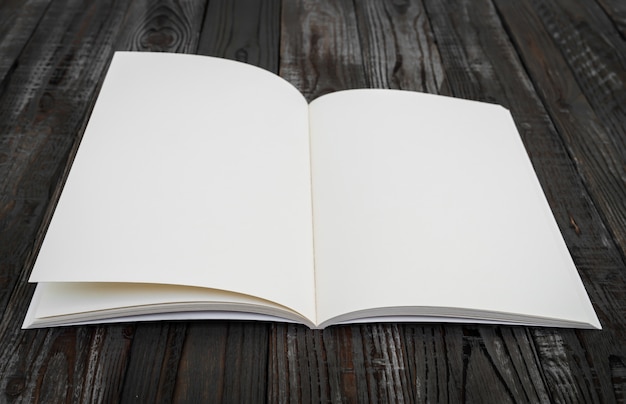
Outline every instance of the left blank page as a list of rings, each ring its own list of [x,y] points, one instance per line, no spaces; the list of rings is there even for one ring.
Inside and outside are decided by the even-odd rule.
[[[117,52],[114,57],[31,276],[31,282],[135,282],[173,284],[207,287],[252,295],[284,305],[310,318],[315,318],[308,126],[308,106],[300,93],[286,81],[266,71],[241,63],[208,57],[171,54]]]

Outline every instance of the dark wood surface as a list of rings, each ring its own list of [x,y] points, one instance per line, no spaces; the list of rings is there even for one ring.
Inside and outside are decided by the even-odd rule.
[[[7,0],[0,2],[0,340],[0,402],[498,402],[536,402],[601,403],[626,402],[626,8],[622,0],[462,0],[295,1],[217,0],[147,1]],[[20,327],[34,288],[27,281],[37,251],[114,50],[166,51],[213,55],[244,61],[278,73],[299,88],[309,100],[336,90],[364,87],[401,88],[499,103],[510,109],[565,239],[604,327],[603,331],[443,324],[375,324],[332,327],[321,332],[282,323],[222,322],[170,322],[76,327],[22,331]]]

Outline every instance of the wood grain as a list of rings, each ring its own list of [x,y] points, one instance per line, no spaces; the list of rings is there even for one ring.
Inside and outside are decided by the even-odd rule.
[[[448,91],[442,88],[444,76],[441,63],[426,11],[419,2],[401,1],[387,2],[355,2],[362,48],[363,61],[368,87],[379,88],[388,88],[419,91],[437,94]]]
[[[123,28],[119,35],[116,45],[116,50],[150,51],[157,52],[194,53],[197,49],[200,29],[205,8],[205,1],[201,0],[169,1],[164,0],[154,1],[140,0],[142,1],[133,1],[130,5]]]
[[[450,76],[449,85],[455,95],[475,95],[481,89],[484,93],[481,99],[493,99],[511,109],[535,168],[581,275],[603,323],[607,324],[603,332],[572,332],[565,330],[533,330],[533,339],[539,353],[540,368],[547,385],[549,398],[577,402],[595,402],[612,401],[615,395],[615,388],[608,384],[600,386],[593,381],[598,377],[604,380],[612,380],[608,370],[611,356],[624,357],[624,322],[625,314],[624,264],[619,250],[604,226],[600,214],[595,208],[558,133],[534,90],[531,81],[509,43],[500,22],[490,4],[483,2],[465,3],[453,19],[446,9],[448,5],[434,1],[426,3],[444,64],[456,65],[455,69],[468,72],[464,77]],[[480,31],[470,21],[481,21]],[[588,372],[578,373],[580,362]],[[468,49],[473,51],[474,57],[470,57]],[[570,225],[573,217],[577,226]],[[610,285],[608,279],[617,280]]]
[[[128,365],[125,371],[123,388],[120,395],[121,401],[132,402],[170,402],[173,396],[177,378],[177,374],[187,330],[186,324],[181,323],[163,324],[145,324],[135,327],[128,325],[127,330],[132,337],[132,344],[127,354],[128,358]]]
[[[476,0],[288,1],[217,0],[151,1],[9,0],[0,3],[0,31],[0,345],[0,402],[561,402],[623,402],[626,398],[626,266],[624,237],[626,136],[624,132],[625,31],[623,2],[613,0],[533,1]],[[241,60],[277,72],[301,90],[309,100],[332,91],[360,87],[396,88],[431,92],[503,104],[511,110],[561,230],[604,327],[602,331],[444,324],[375,324],[339,326],[320,331],[293,324],[239,322],[174,322],[91,326],[21,331],[20,327],[34,288],[26,280],[114,49],[198,53]]]
[[[624,254],[626,254],[626,165],[626,94],[623,90],[626,86],[626,47],[598,7],[585,8],[574,3],[551,4],[543,3],[536,4],[522,3],[512,9],[510,2],[498,2],[498,6],[505,17],[510,31],[519,48],[525,64],[537,85],[537,89],[576,163],[590,194],[604,218],[607,226]],[[577,10],[587,10],[581,16]]]
[[[0,26],[0,62],[0,89],[4,84],[4,82],[16,66],[17,59],[33,33],[50,4],[50,0],[36,0],[24,2],[15,0],[0,2],[0,21],[3,22]]]
[[[210,1],[208,7],[197,52],[202,55],[217,56],[253,64],[278,74],[278,59],[280,8],[279,0],[264,1],[260,2],[255,0],[234,0],[229,2],[219,1]]]
[[[617,0],[598,0],[597,2],[602,8],[623,40],[626,40],[626,5],[623,1]]]
[[[196,323],[188,326],[187,335],[178,368],[177,381],[173,399],[177,402],[263,402],[266,396],[268,331],[266,324],[208,322],[210,323]]]
[[[448,354],[457,361],[440,361],[441,369],[433,366],[426,372],[407,364],[423,364],[432,353],[432,341],[418,341],[408,338],[403,326],[373,325],[350,328],[351,339],[342,339],[342,344],[327,344],[340,338],[337,334],[346,332],[334,328],[324,331],[324,345],[306,342],[307,332],[303,330],[303,342],[292,345],[287,337],[283,337],[291,350],[284,356],[270,355],[271,359],[289,362],[286,366],[274,365],[278,369],[287,367],[286,374],[278,377],[282,383],[274,390],[285,395],[271,398],[291,399],[293,393],[316,391],[307,383],[312,383],[316,386],[328,377],[330,386],[341,386],[344,393],[343,398],[349,401],[361,401],[364,393],[370,399],[393,402],[412,401],[416,398],[437,401],[444,397],[463,399],[470,397],[474,400],[509,400],[517,394],[524,393],[529,397],[545,399],[548,394],[536,366],[534,374],[529,373],[527,363],[532,363],[536,357],[531,349],[519,347],[532,347],[530,336],[523,334],[513,341],[503,341],[491,334],[473,333],[460,326],[445,326],[446,330],[460,338],[453,341],[440,335],[437,339],[438,345],[456,348]],[[445,89],[442,64],[428,24],[420,21],[420,16],[425,16],[425,11],[419,4],[401,5],[387,3],[383,6],[370,4],[354,11],[362,26],[375,26],[374,33],[380,34],[381,27],[394,27],[393,39],[377,40],[364,28],[359,36],[364,61],[372,58],[377,64],[366,65],[364,81],[403,88],[401,77],[413,88],[436,90]],[[339,80],[342,76],[343,60],[358,60],[358,55],[350,55],[360,45],[349,38],[342,48],[325,47],[319,48],[298,42],[309,39],[286,33],[283,37],[283,53],[290,49],[298,50],[298,56],[292,58],[307,66],[317,66],[318,82],[331,83],[334,90],[351,88],[352,82],[344,83]],[[315,26],[315,43],[330,43],[330,39],[324,36],[349,31],[351,11],[347,6],[330,21],[318,17],[319,9],[306,14],[306,21],[323,21],[333,27]],[[503,364],[500,369],[489,351],[480,347],[492,347],[512,345],[507,352],[515,352],[518,356],[511,358],[501,354],[498,358]],[[312,371],[301,363],[320,363],[329,369],[324,373],[316,367],[317,374],[311,380],[300,377]],[[331,377],[338,363],[350,363],[351,372],[345,377]],[[416,26],[421,30],[422,46],[413,46]],[[515,365],[517,378],[500,376]],[[434,327],[411,326],[411,330],[426,333]],[[489,383],[489,389],[485,389],[485,381],[498,376],[502,383]],[[342,380],[355,380],[353,385],[342,387]],[[405,356],[406,346],[413,355],[409,361]],[[288,65],[296,71],[308,70],[304,67]],[[280,68],[287,79],[289,70]],[[448,382],[447,375],[458,375]],[[333,398],[332,394],[320,397]],[[526,355],[520,359],[520,351]]]
[[[344,0],[335,2],[297,1],[284,2],[282,10],[280,75],[292,83],[310,101],[327,93],[342,89],[366,87],[355,13],[352,3]]]
[[[79,137],[87,113],[95,98],[95,86],[98,82],[106,60],[97,49],[86,46],[84,42],[97,41],[104,50],[111,46],[111,28],[120,22],[122,7],[104,3],[102,8],[85,9],[83,3],[70,1],[66,4],[59,3],[49,9],[31,38],[27,46],[13,64],[17,66],[5,84],[0,99],[1,150],[0,155],[0,185],[2,201],[0,208],[0,231],[4,232],[0,249],[0,255],[7,258],[2,261],[4,275],[9,279],[18,275],[33,249],[35,240],[41,241],[35,234],[41,230],[43,215],[52,210],[48,205],[62,175],[70,150]],[[87,30],[81,24],[98,24],[98,18],[106,22],[104,28]],[[2,290],[13,290],[14,283],[10,282],[5,285],[3,281]],[[2,293],[1,308],[6,304],[7,293]],[[102,14],[97,17],[90,13],[95,12]],[[73,38],[76,42],[69,42],[67,38]]]
[[[41,241],[41,234],[47,223],[68,159],[82,132],[85,118],[95,98],[95,91],[112,48],[113,34],[121,22],[126,4],[113,2],[99,2],[88,7],[81,1],[57,1],[49,6],[14,63],[14,67],[0,94],[0,234],[1,280],[0,300],[3,318],[0,324],[0,370],[3,398],[11,402],[31,402],[48,397],[58,397],[59,401],[86,400],[104,401],[121,388],[126,357],[118,355],[128,348],[128,341],[119,325],[105,329],[85,328],[20,331],[21,323],[33,289],[27,282],[34,252]],[[105,382],[111,388],[105,392],[100,388]]]
[[[350,402],[372,401],[395,402],[411,402],[412,393],[406,365],[402,356],[401,340],[398,328],[391,325],[376,325],[345,327],[335,327],[322,331],[314,331],[298,326],[276,324],[272,328],[270,355],[270,373],[269,402],[293,402],[308,401],[319,402],[344,400]],[[309,100],[329,92],[345,89],[366,86],[367,80],[362,65],[362,54],[357,25],[356,12],[352,3],[342,1],[330,4],[308,1],[283,3],[281,41],[281,57],[280,72],[283,77],[295,85]]]

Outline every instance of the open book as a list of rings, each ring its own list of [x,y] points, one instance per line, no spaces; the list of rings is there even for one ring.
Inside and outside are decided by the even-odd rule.
[[[282,78],[253,66],[216,58],[192,55],[116,52],[31,275],[37,286],[24,323],[25,328],[108,322],[172,319],[250,319],[297,322],[315,329],[342,323],[390,321],[489,323],[588,328],[601,327],[557,226],[509,112],[501,106],[413,92],[392,90],[348,90],[325,95],[308,104],[300,93]]]

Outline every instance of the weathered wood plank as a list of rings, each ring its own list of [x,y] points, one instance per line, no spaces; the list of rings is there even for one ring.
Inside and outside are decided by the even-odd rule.
[[[395,2],[355,2],[360,36],[362,44],[363,64],[368,87],[400,89],[436,93],[446,92],[443,88],[443,73],[441,63],[426,12],[419,2],[397,1]]]
[[[485,1],[442,4],[428,0],[426,9],[418,2],[344,2],[329,4],[283,2],[281,72],[311,99],[329,91],[364,86],[412,89],[498,102],[511,108],[559,223],[606,329],[601,332],[563,330],[443,325],[377,325],[333,327],[320,332],[293,325],[237,323],[177,323],[80,327],[34,331],[18,331],[33,289],[25,280],[54,199],[114,48],[198,52],[246,60],[274,71],[278,68],[278,4],[210,1],[203,20],[203,2],[130,3],[99,3],[59,0],[52,2],[2,2],[0,10],[15,10],[22,4],[29,6],[10,18],[18,23],[0,26],[0,48],[6,31],[16,39],[5,61],[9,73],[0,88],[0,308],[0,402],[60,401],[73,402],[159,401],[204,399],[211,401],[377,401],[620,402],[626,395],[625,268],[623,254],[615,245],[619,223],[610,217],[612,208],[621,209],[620,200],[605,188],[607,202],[603,205],[592,187],[577,178],[593,163],[592,175],[613,179],[612,186],[619,191],[620,174],[610,164],[619,164],[625,135],[620,132],[623,90],[613,86],[615,77],[623,79],[623,54],[615,29],[625,38],[620,2],[597,0],[607,15],[598,14],[595,2],[524,3],[508,12],[499,0],[497,11]],[[592,156],[599,153],[602,161],[581,164],[571,145],[577,143]],[[513,36],[515,51],[505,34]],[[613,233],[606,232],[603,218]]]
[[[322,330],[310,330],[300,325],[275,324],[270,339],[270,375],[268,396],[270,402],[384,402],[413,402],[413,394],[406,361],[403,354],[401,335],[397,326],[386,324],[374,324],[359,326],[337,326]]]
[[[390,325],[375,325],[344,327],[335,327],[322,331],[314,331],[298,326],[275,324],[270,341],[270,375],[268,397],[270,402],[284,401],[295,402],[304,400],[361,402],[366,401],[401,402],[412,401],[412,388],[408,382],[408,373],[401,346],[401,335],[397,327]],[[281,57],[280,72],[283,77],[292,83],[310,100],[329,92],[345,89],[366,87],[367,81],[364,70],[354,5],[347,1],[322,3],[311,1],[283,2],[281,41]]]
[[[157,52],[195,53],[197,49],[200,30],[205,9],[205,0],[186,0],[182,1],[162,0],[154,2],[146,0],[132,2],[129,8],[123,29],[120,33],[116,45],[116,50],[150,51]]]
[[[280,1],[235,0],[233,1],[210,1],[207,10],[197,51],[198,54],[223,57],[253,64],[278,74],[278,53],[280,22]]]
[[[463,341],[464,337],[463,327],[455,326],[408,324],[403,326],[402,330],[405,342],[404,349],[404,354],[407,358],[411,378],[410,382],[415,388],[415,402],[462,402],[465,395],[464,389],[466,372],[464,372],[464,357],[469,357],[472,353],[463,351]]]
[[[624,319],[626,296],[624,263],[619,250],[612,240],[580,179],[567,151],[536,93],[532,83],[512,48],[491,4],[487,2],[468,2],[451,4],[427,0],[427,7],[446,72],[446,78],[453,94],[501,103],[511,109],[536,171],[564,236],[602,322],[607,325],[602,332],[561,330],[531,330],[539,360],[541,373],[545,381],[550,399],[577,402],[593,402],[614,401],[615,389],[610,384],[610,357],[623,358],[626,351],[624,344]],[[526,44],[529,49],[541,48],[542,43]],[[520,26],[528,29],[528,22]],[[454,74],[447,74],[450,68]]]
[[[128,325],[129,332],[134,331],[131,348],[127,354],[129,356],[128,365],[124,375],[124,382],[120,397],[121,401],[148,402],[171,402],[177,379],[177,372],[186,335],[186,323],[158,323],[152,324]]]
[[[21,331],[20,327],[33,290],[27,280],[37,246],[51,213],[69,157],[82,133],[85,119],[95,98],[95,91],[111,52],[114,35],[122,21],[126,3],[105,1],[88,5],[80,1],[57,1],[50,5],[30,36],[27,45],[20,51],[0,98],[0,250],[2,319],[0,323],[0,372],[3,397],[12,402],[29,402],[50,397],[72,401],[107,401],[117,396],[121,388],[126,359],[122,353],[128,351],[129,341],[122,325],[101,329],[91,327]]]
[[[521,56],[557,128],[562,135],[593,198],[605,219],[609,229],[626,255],[626,157],[626,55],[626,45],[617,35],[599,7],[584,7],[579,2],[541,3],[520,2],[516,7],[511,7],[511,2],[499,1],[498,6],[506,20],[510,31],[518,46]]]
[[[523,392],[529,397],[539,397],[545,401],[547,395],[538,371],[529,373],[527,363],[531,363],[537,358],[531,349],[519,348],[533,346],[528,335],[522,342],[510,338],[508,351],[517,353],[514,359],[500,355],[501,364],[495,364],[487,349],[470,349],[472,362],[456,361],[457,368],[450,369],[448,365],[431,373],[429,378],[414,378],[415,383],[412,387],[405,369],[394,368],[398,376],[399,383],[390,383],[394,378],[385,373],[358,389],[353,386],[343,386],[349,391],[363,391],[362,387],[367,387],[367,397],[402,399],[409,400],[414,396],[432,399],[440,398],[441,390],[434,389],[426,390],[423,386],[437,384],[436,379],[443,374],[463,374],[464,379],[449,389],[459,394],[455,397],[469,397],[487,399],[510,399],[513,392]],[[367,78],[372,77],[372,83],[389,85],[400,89],[402,83],[394,73],[404,70],[411,73],[413,78],[405,81],[411,85],[437,91],[443,87],[441,76],[442,67],[433,44],[423,43],[422,48],[428,44],[428,53],[404,44],[411,44],[415,21],[424,13],[413,4],[394,7],[375,7],[368,3],[369,7],[361,7],[358,14],[360,24],[366,26],[393,27],[393,41],[389,40],[386,45],[381,45],[380,40],[366,36],[363,41],[363,60],[380,58],[376,64],[366,65]],[[368,348],[360,352],[349,345],[341,348],[350,352],[350,363],[357,364],[353,372],[362,375],[355,380],[370,380],[364,369],[370,369],[379,359],[372,358],[378,354],[384,357],[383,344],[375,342],[368,338],[363,337],[363,344]],[[288,380],[293,384],[276,391],[288,394],[282,398],[289,397],[289,391],[303,391],[302,381],[293,374],[306,373],[297,369],[302,353],[298,354],[297,347],[307,345],[303,343],[295,346],[292,353],[285,356],[291,360],[287,373],[292,377],[281,376],[281,379]],[[464,353],[463,349],[478,343],[477,347],[487,346],[493,351],[504,344],[500,338],[487,334],[478,338],[474,336],[464,338],[456,344],[458,350],[456,354],[460,358]],[[419,346],[411,350],[420,354],[408,361],[413,375],[419,373],[412,363],[423,363],[425,355],[432,347]],[[521,375],[517,378],[504,378],[501,384],[491,384],[492,388],[485,393],[484,382],[492,376],[512,372]],[[345,360],[346,354],[329,351],[327,344],[325,353],[316,355],[326,358],[330,367],[334,363],[330,358],[336,356]],[[341,58],[331,54],[333,60],[328,56],[322,60],[337,69],[341,68]],[[387,339],[394,342],[392,345],[402,353],[402,346],[410,344],[399,337]],[[304,55],[298,59],[312,58],[311,66],[319,62],[315,56]],[[401,364],[408,360],[400,356],[394,363]],[[381,383],[391,385],[386,389],[376,389]],[[306,45],[293,45],[293,49],[307,49]],[[461,330],[461,327],[445,326],[449,330]],[[331,378],[330,385],[342,385]],[[341,89],[351,87],[339,85],[333,89]],[[448,341],[442,340],[441,344],[455,345]],[[333,30],[325,29],[317,29],[321,33]],[[367,35],[376,35],[363,28]],[[418,25],[424,31],[427,24]],[[352,380],[339,376],[339,380]],[[332,335],[334,328],[326,331]],[[324,36],[317,41],[323,42]],[[385,19],[391,20],[385,25]],[[378,47],[372,49],[372,43]],[[390,56],[393,60],[384,60]],[[323,51],[315,50],[322,55]],[[337,76],[329,75],[331,79]],[[515,365],[521,366],[516,370]],[[402,65],[405,60],[407,66]],[[518,352],[524,352],[523,356]]]
[[[603,9],[623,40],[626,40],[626,4],[621,0],[597,0],[598,3]]]
[[[182,354],[178,369],[177,382],[173,398],[174,402],[264,402],[266,394],[266,379],[268,338],[267,325],[262,323],[211,322],[189,324]]]
[[[292,83],[310,101],[324,94],[342,89],[366,87],[361,53],[358,37],[357,23],[352,5],[346,1],[333,2],[299,1],[283,2],[282,14],[280,75]]]
[[[52,0],[33,0],[29,1],[12,0],[0,2],[0,56],[0,92],[4,85],[4,82],[7,77],[16,66],[17,59],[36,28],[49,5]]]
[[[490,328],[476,327],[407,325],[404,329],[404,344],[412,377],[412,383],[419,401],[464,400],[470,398],[479,402],[493,401],[504,402],[523,395],[529,401],[547,402],[547,394],[537,366],[531,366],[537,359],[532,347],[532,341],[527,333],[509,333],[495,332]],[[366,68],[369,77],[390,77],[387,82],[391,87],[450,94],[446,79],[451,67],[442,63],[434,36],[424,7],[418,2],[403,2],[385,3],[367,2],[358,4],[357,8],[363,41],[364,60],[373,59],[378,61],[375,69]],[[392,33],[383,39],[375,37],[379,32]],[[443,354],[447,360],[435,360]],[[467,74],[467,69],[460,68],[460,73]],[[476,92],[475,97],[487,95]],[[365,28],[370,26],[376,28],[371,31]],[[496,379],[497,383],[484,383]]]
[[[25,354],[10,358],[18,361],[13,363],[19,371],[7,374],[3,384],[3,402],[49,402],[52,398],[57,402],[109,402],[116,401],[122,384],[126,358],[124,354],[128,348],[129,342],[123,326],[118,325],[107,328],[58,329],[45,333],[26,333],[21,341],[20,347]]]
[[[498,6],[502,15],[506,18],[506,22],[513,39],[518,42],[521,56],[533,80],[537,83],[536,88],[564,141],[596,204],[605,219],[609,220],[609,229],[615,232],[624,231],[615,224],[621,220],[620,210],[626,212],[621,194],[626,197],[625,174],[620,177],[619,172],[624,170],[622,156],[626,149],[619,144],[624,142],[624,133],[613,132],[603,127],[602,120],[594,113],[592,103],[599,107],[605,103],[600,99],[592,100],[581,93],[576,74],[562,56],[533,6],[525,2],[520,2],[515,10],[509,8],[507,2],[499,2]],[[611,237],[595,227],[603,227],[602,221],[588,223],[591,229],[581,225],[580,220],[571,209],[563,216],[564,222],[569,220],[569,225],[563,224],[561,229],[568,228],[574,231],[575,236],[568,239],[570,247],[577,245],[576,240],[584,241],[587,251],[580,259],[603,260],[598,254],[612,246]],[[624,311],[608,313],[617,320],[616,326],[622,322]],[[606,248],[594,249],[589,247],[599,242]],[[621,95],[615,90],[617,98],[626,95],[626,91],[622,86]],[[586,265],[598,265],[598,262],[585,262]],[[599,241],[588,238],[593,236],[601,237]],[[615,239],[621,247],[619,236]],[[608,307],[612,306],[613,302],[608,302]],[[534,50],[534,54],[525,49]],[[529,38],[528,33],[534,36]],[[610,211],[614,212],[612,217]]]
[[[405,344],[404,354],[410,367],[411,383],[414,387],[416,402],[534,402],[551,402],[537,359],[537,353],[528,329],[520,327],[507,327],[432,325],[411,324],[403,326]]]
[[[533,5],[518,3],[523,9],[511,10],[507,2],[498,2],[499,6],[526,66],[555,123],[567,145],[596,203],[623,252],[623,230],[618,223],[624,211],[623,197],[625,192],[623,154],[624,131],[606,126],[607,120],[620,121],[616,114],[606,120],[599,116],[598,109],[609,107],[609,115],[623,107],[611,108],[612,103],[603,101],[590,92],[615,93],[615,97],[624,97],[623,70],[612,73],[608,67],[616,62],[606,60],[616,56],[608,55],[597,42],[599,35],[607,48],[612,48],[601,34],[583,34],[592,27],[601,32],[597,22],[577,22],[585,28],[572,33],[572,28],[562,21],[569,13],[555,16],[555,10],[546,10],[547,4]],[[548,382],[554,386],[554,395],[563,400],[579,400],[599,402],[617,400],[622,395],[623,381],[613,373],[621,371],[613,369],[613,364],[623,362],[626,352],[626,333],[623,328],[626,311],[623,263],[614,265],[603,256],[612,249],[600,248],[612,245],[611,237],[605,233],[601,223],[582,225],[576,212],[571,210],[570,219],[576,237],[569,239],[577,241],[572,246],[581,253],[577,265],[589,268],[591,288],[596,290],[596,309],[605,315],[610,326],[605,325],[604,338],[593,334],[566,334],[568,338],[552,333],[538,332],[535,336]],[[613,77],[612,83],[623,83],[603,90],[591,88],[595,86],[607,87],[605,82],[597,77]],[[560,39],[568,29],[573,37],[565,41]],[[587,69],[598,73],[594,85]],[[590,380],[596,383],[595,389],[589,388]],[[547,32],[541,30],[546,25],[551,26]]]

